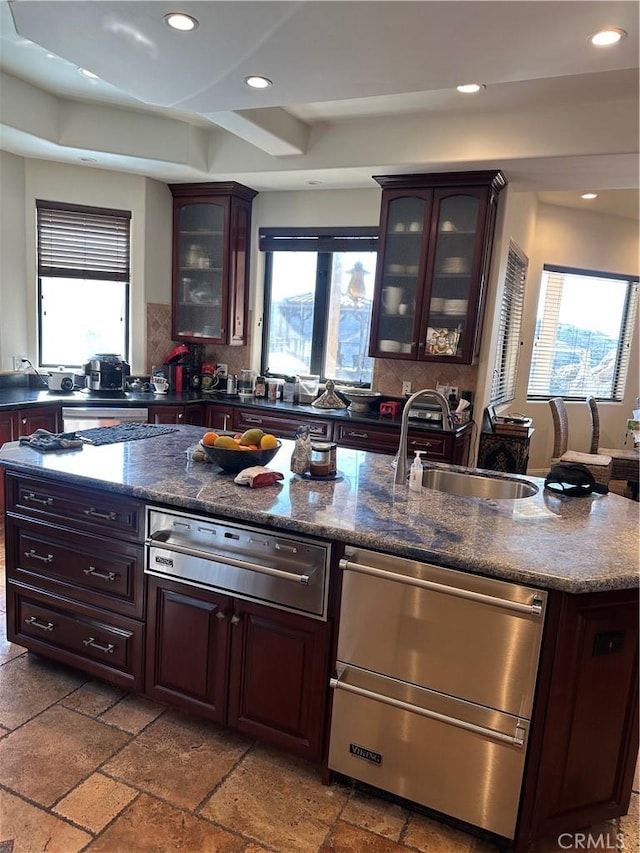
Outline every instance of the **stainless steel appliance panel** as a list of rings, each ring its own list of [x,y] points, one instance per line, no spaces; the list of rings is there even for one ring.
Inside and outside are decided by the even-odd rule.
[[[359,549],[349,549],[343,561],[342,616],[339,630],[338,659],[351,665],[374,671],[515,715],[530,717],[544,620],[546,592],[535,589]]]
[[[313,542],[301,537],[273,533],[263,529],[207,518],[167,511],[159,508],[147,508],[147,572],[179,580],[322,619],[326,617],[330,546]]]
[[[328,764],[331,769],[508,838],[514,837],[529,726],[528,721],[363,670],[347,667],[331,684],[333,691],[332,725]]]
[[[148,409],[137,407],[82,407],[62,407],[63,428],[65,432],[78,431],[108,426],[112,426],[124,423],[148,423]]]

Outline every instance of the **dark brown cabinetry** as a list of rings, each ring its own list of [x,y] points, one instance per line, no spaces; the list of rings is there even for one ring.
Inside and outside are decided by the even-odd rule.
[[[320,759],[324,726],[328,649],[328,627],[326,623],[160,578],[149,577],[146,691],[148,695],[234,727],[248,734],[310,759]]]
[[[174,201],[173,236],[172,339],[178,340],[235,345],[246,343],[251,204],[257,192],[236,182],[219,183],[174,184],[170,186]]]
[[[205,410],[205,426],[212,430],[225,432],[233,430],[233,409],[230,407],[220,406],[216,404],[208,404]]]
[[[11,641],[79,668],[129,689],[142,689],[144,639],[143,508],[134,500],[93,490],[71,487],[41,479],[8,473],[7,477],[6,552],[8,635]]]
[[[302,425],[309,426],[312,438],[316,438],[328,440],[332,438],[332,421],[308,416],[305,412],[296,417],[293,413],[281,414],[265,410],[234,408],[233,425],[234,430],[242,431],[254,427],[258,427],[279,437],[288,438],[294,438],[297,430]]]
[[[410,455],[416,450],[423,450],[427,459],[458,465],[467,465],[471,429],[470,425],[453,433],[428,432],[424,430],[409,430],[407,438],[407,450]],[[396,454],[399,444],[399,430],[392,430],[364,424],[349,424],[337,423],[335,437],[338,444],[342,446],[374,452]]]
[[[154,405],[149,408],[149,422],[155,424],[187,424],[199,426],[203,424],[203,409],[200,404],[183,406],[177,405]]]
[[[500,171],[471,172],[375,177],[383,189],[380,225],[380,236],[369,354],[376,357],[471,363],[478,355],[486,284],[492,248],[498,194],[507,182]]]

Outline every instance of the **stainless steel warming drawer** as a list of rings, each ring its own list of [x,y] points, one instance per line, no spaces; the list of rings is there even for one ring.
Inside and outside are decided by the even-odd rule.
[[[306,538],[216,519],[150,507],[147,511],[147,553],[145,569],[147,573],[166,577],[325,620],[329,574],[330,545],[313,541]]]

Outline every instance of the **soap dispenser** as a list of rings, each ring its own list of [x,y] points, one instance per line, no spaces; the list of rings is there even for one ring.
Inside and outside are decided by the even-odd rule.
[[[423,474],[423,466],[420,457],[425,451],[415,450],[415,458],[410,469],[409,482],[409,488],[411,491],[420,492],[423,486],[422,482]]]

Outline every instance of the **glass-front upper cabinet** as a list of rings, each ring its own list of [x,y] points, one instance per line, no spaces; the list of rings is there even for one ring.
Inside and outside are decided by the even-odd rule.
[[[236,345],[245,343],[247,302],[251,204],[255,191],[234,182],[220,183],[170,185],[174,201],[173,286],[172,311],[172,339]]]
[[[459,363],[471,363],[478,354],[485,285],[492,246],[498,193],[506,182],[501,172],[478,172],[376,177],[383,188],[380,228],[380,242],[369,354],[379,357],[434,361],[452,360]]]

